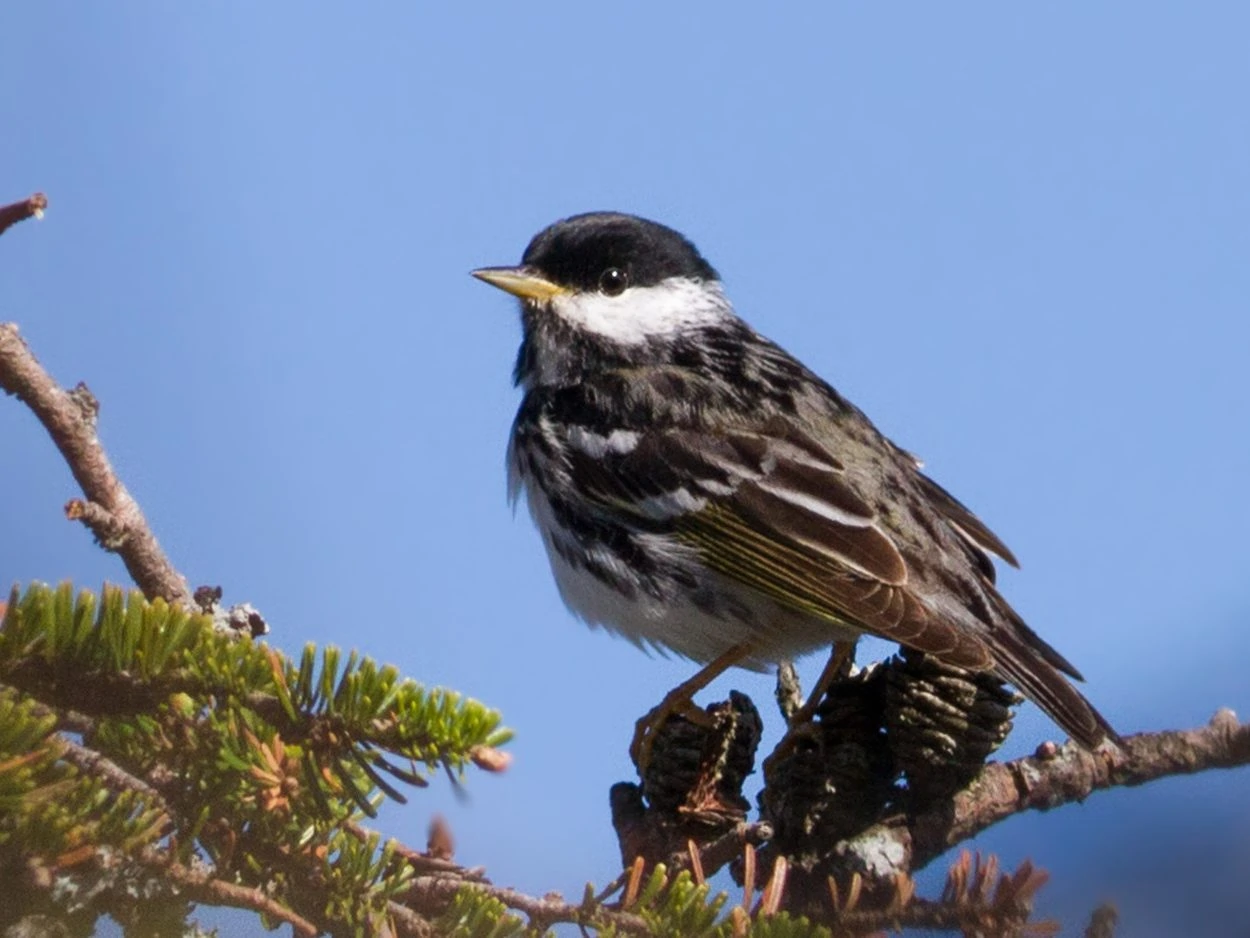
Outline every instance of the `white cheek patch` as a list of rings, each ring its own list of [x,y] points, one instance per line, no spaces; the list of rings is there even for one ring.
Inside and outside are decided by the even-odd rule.
[[[555,314],[578,328],[622,344],[637,345],[651,338],[675,335],[695,327],[723,321],[732,315],[731,307],[718,283],[671,277],[655,286],[629,288],[616,297],[597,292],[553,297],[550,308]]]

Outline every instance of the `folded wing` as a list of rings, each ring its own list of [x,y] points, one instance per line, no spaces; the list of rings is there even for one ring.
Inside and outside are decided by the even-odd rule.
[[[955,665],[973,669],[988,669],[995,662],[981,637],[934,614],[911,587],[907,561],[880,518],[851,485],[841,464],[814,441],[791,432],[785,439],[747,431],[717,434],[684,429],[648,433],[628,452],[605,459],[602,452],[582,453],[574,446],[569,457],[579,462],[571,476],[585,481],[588,496],[609,511],[631,514],[638,524],[672,531],[696,548],[709,568],[767,595],[783,605],[934,654]]]

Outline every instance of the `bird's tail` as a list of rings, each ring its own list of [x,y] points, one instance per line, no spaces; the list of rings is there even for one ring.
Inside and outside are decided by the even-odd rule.
[[[1068,680],[1065,673],[1080,681],[1081,675],[1071,664],[1026,625],[1017,615],[1011,614],[1008,622],[995,629],[989,643],[999,676],[1015,686],[1028,698],[1034,702],[1075,740],[1087,749],[1094,749],[1106,738],[1119,744],[1120,738],[1110,724]]]

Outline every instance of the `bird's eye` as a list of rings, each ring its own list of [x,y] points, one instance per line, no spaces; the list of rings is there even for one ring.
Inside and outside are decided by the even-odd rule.
[[[599,279],[599,289],[608,296],[616,296],[622,293],[628,285],[628,275],[623,269],[612,267],[604,270]]]

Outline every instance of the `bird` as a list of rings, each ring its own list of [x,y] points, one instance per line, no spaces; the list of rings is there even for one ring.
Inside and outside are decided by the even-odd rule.
[[[519,265],[473,269],[472,276],[519,298],[522,337],[512,377],[522,393],[507,450],[508,490],[513,504],[523,497],[543,540],[559,593],[574,615],[645,648],[681,656],[703,666],[639,724],[632,753],[656,723],[733,665],[759,670],[832,645],[839,669],[860,634],[874,635],[972,672],[989,672],[1020,690],[1081,745],[1092,750],[1117,733],[1068,679],[1083,680],[1079,670],[1027,625],[996,588],[994,558],[1019,566],[1004,542],[832,386],[737,315],[717,272],[687,237],[660,223],[620,212],[590,212],[561,219],[532,237]]]

